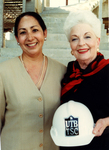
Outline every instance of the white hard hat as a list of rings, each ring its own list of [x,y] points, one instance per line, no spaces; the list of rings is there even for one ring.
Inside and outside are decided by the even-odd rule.
[[[52,138],[54,142],[57,146],[77,146],[86,145],[90,143],[94,137],[94,134],[92,134],[93,126],[94,128],[94,123],[93,118],[91,113],[87,107],[81,103],[77,102],[75,102],[72,100],[70,100],[70,101],[61,105],[56,111],[53,118],[52,126],[50,132]]]

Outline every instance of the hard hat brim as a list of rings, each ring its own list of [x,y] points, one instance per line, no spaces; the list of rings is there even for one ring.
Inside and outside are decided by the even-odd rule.
[[[80,146],[87,145],[91,142],[94,137],[94,134],[90,134],[92,135],[87,135],[83,136],[82,134],[82,136],[72,137],[66,137],[62,138],[64,137],[55,136],[55,137],[52,135],[51,135],[54,142],[57,146],[71,147]]]

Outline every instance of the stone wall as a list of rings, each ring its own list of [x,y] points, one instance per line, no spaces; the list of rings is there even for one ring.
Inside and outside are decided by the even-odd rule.
[[[1,0],[0,3],[0,49],[3,45],[3,0]]]
[[[30,0],[32,1],[27,1],[26,4],[26,11],[35,11],[35,0]]]

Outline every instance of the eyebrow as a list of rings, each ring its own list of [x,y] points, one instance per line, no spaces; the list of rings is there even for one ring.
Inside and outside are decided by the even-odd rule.
[[[86,32],[85,35],[87,34],[91,34],[91,32]]]
[[[78,36],[74,34],[75,35],[70,35],[73,36]]]
[[[38,25],[34,25],[30,27],[31,29],[37,26]],[[25,28],[21,28],[18,30],[27,30]]]
[[[77,37],[79,35],[73,34],[70,36],[76,36]],[[90,32],[89,32],[87,32],[83,35],[90,34]]]

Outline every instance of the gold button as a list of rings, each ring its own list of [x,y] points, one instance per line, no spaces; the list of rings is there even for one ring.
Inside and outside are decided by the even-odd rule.
[[[39,146],[40,147],[44,146],[43,145],[42,142]]]
[[[40,101],[41,103],[42,99],[41,96],[40,98],[39,96],[38,101]]]
[[[38,131],[41,133],[44,131],[41,129]]]
[[[39,114],[39,117],[42,118],[44,116],[41,114]]]

